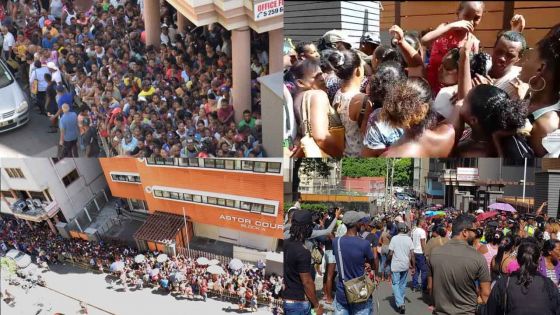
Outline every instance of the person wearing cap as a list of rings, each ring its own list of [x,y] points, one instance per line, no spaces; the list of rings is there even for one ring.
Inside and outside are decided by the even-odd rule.
[[[63,157],[78,157],[78,153],[77,142],[79,134],[79,130],[76,112],[70,111],[70,105],[65,102],[62,106],[62,110],[63,114],[59,121],[60,137],[59,144],[63,149],[62,153]]]
[[[434,314],[475,314],[479,300],[485,304],[490,294],[490,288],[491,276],[485,259],[472,245],[476,237],[476,230],[475,217],[467,214],[461,214],[452,221],[452,239],[442,246],[433,249],[430,254],[429,263],[429,269],[428,288],[434,300]],[[478,280],[478,286],[474,282]]]
[[[311,252],[304,246],[304,242],[312,235],[314,223],[312,213],[307,210],[298,209],[293,211],[291,218],[291,225],[288,233],[289,237],[285,238],[283,247],[284,253],[284,289],[282,293],[284,313],[287,315],[300,314],[310,315],[312,308],[317,315],[323,314],[323,308],[316,295],[315,284],[312,278]]]
[[[16,43],[15,38],[11,32],[9,32],[8,28],[4,26],[3,25],[0,29],[3,35],[3,52],[2,56],[4,60],[8,60],[10,57],[12,50],[12,49],[15,44]]]
[[[336,282],[336,291],[333,305],[336,314],[365,314],[371,314],[373,307],[373,303],[371,297],[365,302],[354,304],[349,304],[346,297],[343,281],[345,281],[359,277],[367,273],[375,266],[375,258],[369,242],[359,236],[359,232],[368,226],[370,219],[368,214],[364,212],[353,211],[349,211],[344,214],[342,221],[347,228],[346,234],[335,238],[332,242],[338,275]],[[344,265],[341,270],[341,264]]]
[[[85,157],[98,157],[100,150],[98,141],[97,136],[97,128],[90,126],[91,122],[89,118],[87,117],[82,120],[81,124],[84,131],[82,137],[83,143],[85,147]]]
[[[379,33],[375,32],[366,32],[360,39],[360,45],[359,50],[365,54],[365,55],[369,56],[373,55],[374,52],[376,48],[380,45],[381,41],[380,40]]]
[[[169,30],[168,25],[164,23],[164,24],[161,25],[161,29],[160,40],[161,44],[164,44],[168,46],[172,43],[171,42],[169,35]]]
[[[352,45],[349,38],[345,32],[341,30],[332,30],[327,32],[323,35],[322,39],[324,43],[327,48],[332,48],[336,49],[340,51],[349,50],[352,48]]]
[[[62,77],[61,73],[59,69],[54,62],[51,61],[47,63],[47,67],[52,76],[52,80],[57,84],[61,84],[62,82]]]
[[[398,234],[392,237],[389,246],[388,258],[386,264],[390,263],[392,278],[392,288],[395,304],[399,310],[400,314],[405,314],[405,293],[408,273],[409,269],[414,276],[415,272],[415,265],[414,244],[412,239],[408,234],[408,226],[403,222],[398,222],[397,224]]]
[[[55,38],[56,39],[59,35],[59,33],[57,29],[52,25],[53,21],[54,20],[46,19],[44,22],[44,27],[42,27],[42,32],[43,36],[47,36],[45,35],[49,34],[51,35],[51,38]]]

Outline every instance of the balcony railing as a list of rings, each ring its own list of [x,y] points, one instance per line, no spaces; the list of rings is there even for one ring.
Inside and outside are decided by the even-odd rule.
[[[11,208],[14,215],[21,218],[36,221],[41,221],[53,216],[59,208],[58,203],[55,201],[50,202],[46,201],[42,201],[38,199],[26,199],[26,207],[19,207],[13,204]]]

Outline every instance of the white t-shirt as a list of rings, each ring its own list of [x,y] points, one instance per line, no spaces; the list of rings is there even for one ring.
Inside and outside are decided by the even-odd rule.
[[[3,43],[3,51],[7,51],[11,50],[11,46],[12,48],[15,44],[15,39],[13,35],[9,32],[4,36]]]
[[[547,240],[551,239],[550,234],[549,232],[545,231],[543,234],[543,239],[546,240]],[[556,239],[560,240],[560,232],[557,232],[557,237]]]
[[[436,97],[432,106],[432,110],[442,115],[443,117],[448,118],[450,117],[453,111],[454,106],[451,102],[451,97],[456,93],[458,89],[457,85],[443,87],[438,93]]]
[[[413,229],[412,233],[412,237],[414,248],[414,253],[417,254],[423,254],[421,243],[422,239],[426,240],[427,236],[425,230],[417,227]]]
[[[408,235],[400,233],[393,237],[391,239],[388,250],[394,251],[393,252],[391,263],[391,272],[397,272],[408,271],[410,264],[410,251],[414,249],[414,246],[412,240]]]

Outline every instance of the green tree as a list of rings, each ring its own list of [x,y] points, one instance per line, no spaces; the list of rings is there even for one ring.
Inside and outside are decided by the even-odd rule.
[[[391,163],[392,163],[390,159],[380,158],[342,158],[342,176],[357,178],[360,177],[386,177],[387,173],[387,163]],[[412,159],[395,159],[394,180],[394,186],[412,186],[412,181],[413,163]],[[391,176],[390,171],[388,176]]]
[[[302,160],[302,162],[299,171],[307,176],[315,175],[320,177],[327,178],[330,174],[330,173],[333,168],[329,163],[329,160],[325,159],[315,158],[306,158]]]

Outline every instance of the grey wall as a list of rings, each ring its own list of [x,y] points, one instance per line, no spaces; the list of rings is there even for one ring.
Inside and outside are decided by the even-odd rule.
[[[560,172],[556,171],[550,171],[546,172],[541,172],[536,174],[536,186],[537,184],[535,195],[535,209],[541,205],[543,201],[548,201],[548,207],[544,210],[548,210],[548,215],[551,217],[558,217],[559,213],[560,202],[559,198],[560,194]]]
[[[519,181],[523,179],[524,167],[523,165],[519,166],[503,166],[503,159],[495,158],[482,158],[478,160],[479,174],[480,180],[496,180],[500,179],[506,181]],[[523,189],[523,185],[509,185],[504,187],[504,196],[522,196]],[[529,162],[527,166],[526,181],[529,182],[535,182],[535,168]],[[535,193],[535,186],[528,186],[527,184],[525,197],[533,197]]]
[[[303,40],[308,41],[316,41],[326,32],[333,29],[340,29],[345,30],[353,43],[353,48],[358,48],[360,37],[366,32],[375,32],[379,33],[380,20],[379,1],[285,1],[284,26],[285,36],[291,38],[296,43]]]

